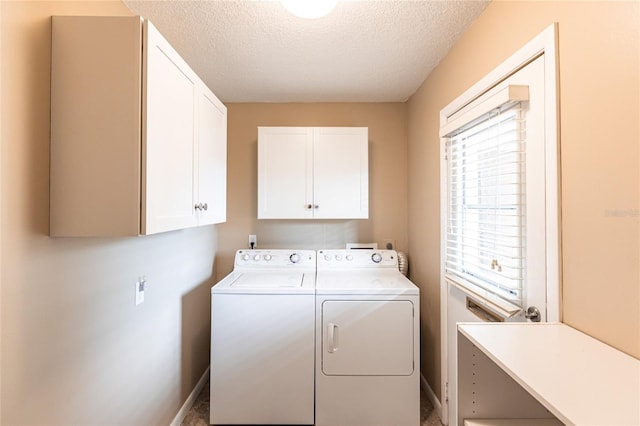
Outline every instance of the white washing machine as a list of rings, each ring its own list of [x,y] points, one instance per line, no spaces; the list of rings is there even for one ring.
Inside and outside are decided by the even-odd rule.
[[[394,250],[323,250],[318,252],[316,290],[316,425],[418,426],[420,422],[419,341],[419,289],[399,272],[397,254]]]
[[[314,424],[314,356],[316,252],[309,250],[240,250],[235,255],[234,270],[212,288],[210,424]]]

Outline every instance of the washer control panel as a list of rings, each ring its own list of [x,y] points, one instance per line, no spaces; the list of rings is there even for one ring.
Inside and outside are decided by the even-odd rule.
[[[316,252],[312,250],[292,250],[272,249],[270,250],[257,249],[253,250],[237,250],[235,258],[235,267],[243,269],[276,268],[302,268],[307,269],[316,267]]]
[[[344,250],[338,249],[336,250],[320,250],[317,257],[318,269],[336,269],[359,268],[398,268],[398,263],[397,252],[394,250],[380,250],[358,249]]]

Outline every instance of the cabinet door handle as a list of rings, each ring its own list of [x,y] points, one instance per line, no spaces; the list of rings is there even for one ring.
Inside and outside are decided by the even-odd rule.
[[[328,351],[329,353],[333,353],[337,351],[338,349],[338,327],[337,325],[333,323],[329,323],[328,326]]]
[[[313,207],[313,205],[311,204],[307,204],[307,209],[312,209]]]
[[[204,211],[208,210],[208,204],[206,203],[198,203],[194,205],[195,210],[200,210],[200,211],[204,210]]]
[[[319,205],[315,204],[317,205],[314,205],[314,208],[317,209],[319,208]]]

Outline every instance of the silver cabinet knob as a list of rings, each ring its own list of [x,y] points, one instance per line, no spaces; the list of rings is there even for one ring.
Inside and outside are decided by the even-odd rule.
[[[198,203],[199,204],[197,204],[194,206],[195,210],[200,210],[202,209],[202,205]]]
[[[207,203],[203,203],[205,204],[201,207],[206,211],[208,210],[208,205]]]
[[[318,206],[317,204],[313,206],[316,210],[317,209],[319,208],[319,204]]]

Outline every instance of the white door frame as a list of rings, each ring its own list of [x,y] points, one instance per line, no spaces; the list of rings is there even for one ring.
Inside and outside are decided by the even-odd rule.
[[[545,56],[544,72],[545,76],[545,151],[546,173],[545,193],[546,201],[546,278],[547,322],[558,322],[562,321],[561,284],[560,195],[559,128],[559,94],[557,34],[559,26],[555,22],[547,28],[443,109],[440,113],[440,127],[446,124],[448,117],[541,55]],[[447,390],[448,377],[447,318],[448,289],[444,276],[444,261],[441,259],[441,280],[440,293],[441,315],[441,419],[443,424],[449,424],[449,410]],[[441,191],[441,230],[446,228],[446,191]],[[441,138],[440,149],[440,158],[444,158],[445,144]],[[441,183],[446,177],[446,170],[440,169]],[[441,237],[441,257],[444,252],[444,239]]]

